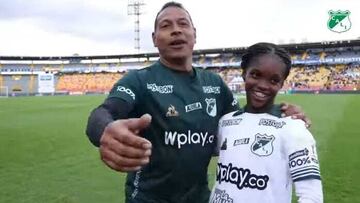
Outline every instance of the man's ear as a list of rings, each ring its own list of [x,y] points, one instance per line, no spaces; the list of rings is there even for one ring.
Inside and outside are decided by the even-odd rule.
[[[194,26],[194,36],[195,42],[193,43],[196,43],[197,39],[196,41],[197,36],[196,32],[196,28]]]
[[[157,47],[156,41],[156,37],[154,32],[152,32],[152,39],[154,47]]]

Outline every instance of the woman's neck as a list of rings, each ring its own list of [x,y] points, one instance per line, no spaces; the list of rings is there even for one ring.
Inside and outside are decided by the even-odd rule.
[[[262,108],[254,108],[253,106],[246,104],[244,108],[245,112],[258,114],[263,113],[270,113],[272,109],[272,107],[275,105],[272,103],[270,104],[269,104]]]

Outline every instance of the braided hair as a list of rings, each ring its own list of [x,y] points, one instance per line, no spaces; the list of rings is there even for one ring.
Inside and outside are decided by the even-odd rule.
[[[270,43],[260,42],[262,43],[257,43],[247,48],[247,49],[245,53],[242,57],[241,67],[244,73],[249,66],[252,61],[257,58],[263,55],[270,54],[276,55],[277,56],[282,60],[286,67],[285,72],[285,80],[289,74],[291,66],[291,58],[288,52],[284,49],[274,44]]]

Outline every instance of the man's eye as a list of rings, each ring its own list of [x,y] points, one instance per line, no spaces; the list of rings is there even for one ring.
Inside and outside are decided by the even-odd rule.
[[[188,22],[184,21],[183,21],[179,23],[181,26],[188,26],[189,25]]]

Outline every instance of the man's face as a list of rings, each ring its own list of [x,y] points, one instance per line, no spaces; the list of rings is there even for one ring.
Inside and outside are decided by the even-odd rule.
[[[182,59],[186,59],[192,56],[193,48],[196,41],[196,33],[195,29],[192,24],[189,14],[184,10],[180,8],[176,7],[169,7],[165,9],[158,15],[157,22],[154,33],[152,35],[154,46],[158,48],[160,55],[166,60]]]

